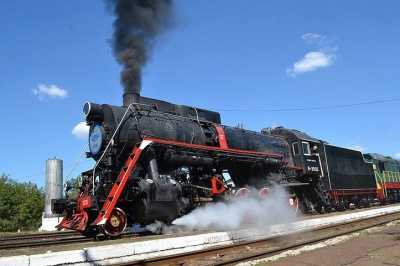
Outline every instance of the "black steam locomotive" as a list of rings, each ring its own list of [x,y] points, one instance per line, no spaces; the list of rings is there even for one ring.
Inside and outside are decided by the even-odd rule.
[[[92,170],[83,173],[78,196],[72,199],[52,199],[52,212],[66,215],[58,227],[76,230],[87,236],[97,235],[100,230],[111,236],[117,236],[127,227],[135,224],[146,225],[158,220],[168,223],[198,207],[209,202],[227,201],[233,196],[253,195],[256,189],[258,196],[265,196],[276,184],[288,191],[288,206],[295,214],[299,208],[304,213],[313,208],[318,211],[330,211],[332,207],[338,208],[346,198],[326,191],[325,186],[332,190],[329,168],[337,170],[339,174],[352,168],[343,166],[347,162],[356,163],[358,168],[354,173],[362,169],[360,176],[364,177],[361,187],[377,188],[371,165],[366,163],[360,158],[338,159],[328,167],[328,159],[349,155],[345,152],[298,131],[279,128],[257,132],[245,130],[240,127],[221,126],[220,113],[143,97],[136,94],[125,94],[123,107],[85,103],[83,111],[87,124],[90,125],[89,144],[90,152],[86,154],[97,162]],[[360,187],[352,178],[346,184],[355,189]],[[377,198],[376,194],[368,189],[368,198]],[[334,183],[339,187],[344,184]],[[228,183],[227,176],[231,178]]]

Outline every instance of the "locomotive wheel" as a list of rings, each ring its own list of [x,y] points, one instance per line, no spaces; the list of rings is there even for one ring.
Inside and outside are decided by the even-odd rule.
[[[299,202],[299,208],[302,214],[308,214],[309,212],[309,208],[305,202],[301,202],[300,204]]]
[[[313,206],[312,202],[305,197],[304,196],[304,200],[299,202],[299,209],[303,214],[307,214],[312,210]]]
[[[245,188],[240,188],[235,194],[235,196],[239,197],[242,196],[247,196],[251,195],[251,191],[249,189]]]
[[[315,205],[314,206],[314,210],[320,214],[324,213],[322,211],[322,209],[323,205],[319,202]]]
[[[111,213],[110,217],[104,225],[102,225],[102,228],[105,234],[111,236],[117,236],[122,232],[125,230],[127,223],[126,215],[125,215],[124,211],[119,208],[115,208]]]
[[[346,208],[347,210],[350,209],[350,204],[348,200],[349,199],[346,199],[343,201],[344,203],[345,210]]]
[[[286,207],[294,214],[292,215],[296,215],[298,211],[299,205],[299,201],[297,196],[293,190],[292,189],[288,189],[289,198]]]
[[[272,193],[271,189],[267,188],[262,188],[259,193],[259,196],[265,196],[267,197],[272,195]]]
[[[332,207],[328,206],[325,205],[324,208],[325,213],[329,213],[332,212]]]
[[[367,208],[371,207],[371,201],[368,197],[365,201],[365,207]]]
[[[344,211],[346,210],[345,203],[343,200],[344,199],[339,199],[339,201],[335,209],[338,211]]]

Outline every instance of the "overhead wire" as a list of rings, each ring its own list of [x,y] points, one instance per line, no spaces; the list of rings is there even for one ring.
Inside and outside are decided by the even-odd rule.
[[[400,101],[400,98],[394,98],[396,99],[391,99],[381,100],[366,102],[358,103],[354,103],[338,105],[325,106],[317,107],[293,108],[273,109],[210,109],[215,111],[232,112],[278,112],[297,111],[318,110],[340,108],[358,106],[375,104],[391,102]],[[43,175],[46,173],[40,173],[38,174],[28,176],[13,178],[14,179],[24,179]],[[67,167],[63,167],[63,169],[67,169],[72,167],[72,165]],[[77,164],[81,164],[90,161],[88,160]]]
[[[337,105],[326,106],[316,107],[293,108],[273,109],[211,109],[215,111],[232,112],[275,112],[296,111],[301,111],[314,110],[329,109],[340,108],[357,106],[366,105],[376,104],[380,103],[391,102],[400,101],[400,97],[395,99],[379,100],[375,101],[356,103]]]
[[[15,180],[24,179],[40,176],[42,176],[46,174],[47,173],[37,173],[39,174],[28,175],[30,176],[15,177],[11,177],[11,179]],[[76,165],[80,165],[88,162],[92,162],[92,160],[86,160],[81,162],[76,164]],[[71,168],[75,165],[69,165],[71,166],[67,166],[63,167],[63,171],[67,169]]]

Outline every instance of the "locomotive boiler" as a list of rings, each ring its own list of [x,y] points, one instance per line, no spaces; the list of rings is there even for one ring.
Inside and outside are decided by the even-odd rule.
[[[78,196],[73,199],[52,199],[52,212],[66,215],[58,227],[77,230],[87,236],[95,236],[100,230],[111,236],[119,235],[128,226],[135,224],[146,225],[157,220],[169,223],[178,217],[186,214],[198,206],[211,202],[228,200],[232,196],[248,195],[252,193],[249,188],[255,188],[259,195],[265,195],[275,183],[287,188],[290,205],[296,213],[299,200],[304,201],[306,196],[312,201],[321,201],[323,187],[314,188],[319,182],[319,172],[305,174],[300,167],[295,167],[287,140],[266,130],[259,132],[249,131],[239,127],[221,126],[220,113],[188,106],[174,104],[133,94],[125,94],[123,107],[105,104],[101,105],[87,102],[84,106],[83,114],[90,128],[88,157],[93,158],[97,163],[93,169],[83,173]],[[235,186],[234,190],[229,187],[226,181],[226,174],[230,177]]]

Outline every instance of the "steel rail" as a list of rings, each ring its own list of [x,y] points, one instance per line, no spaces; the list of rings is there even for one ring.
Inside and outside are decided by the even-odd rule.
[[[13,235],[0,237],[0,243],[13,241],[17,241],[25,239],[35,239],[44,238],[57,237],[68,236],[81,235],[79,232],[75,231],[66,231],[64,232],[57,232],[45,233],[29,234]]]
[[[103,235],[99,235],[95,238],[88,238],[76,232],[69,232],[68,233],[38,234],[37,236],[31,235],[31,237],[20,237],[16,236],[8,238],[5,238],[5,241],[0,242],[0,250],[16,249],[30,247],[37,247],[53,245],[61,245],[77,243],[93,242],[104,241],[111,239],[109,236]],[[143,233],[127,232],[121,235],[117,238],[136,237],[141,236],[149,234],[145,232]]]

